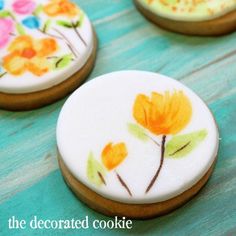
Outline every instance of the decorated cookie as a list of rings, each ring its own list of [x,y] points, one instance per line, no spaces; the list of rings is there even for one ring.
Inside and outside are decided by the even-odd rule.
[[[95,60],[96,48],[96,37],[91,24],[85,13],[76,5],[68,0],[0,0],[0,108],[15,110],[26,110],[39,107],[53,102],[63,97],[80,85],[92,69]]]
[[[219,35],[231,32],[236,29],[236,0],[134,0],[137,7],[146,17],[155,23],[166,29],[181,33],[195,35]]]
[[[57,127],[57,140],[59,156],[59,163],[65,180],[78,197],[92,208],[107,215],[127,216],[133,218],[147,218],[167,213],[180,206],[196,194],[207,181],[214,167],[218,149],[218,130],[214,119],[210,111],[201,99],[189,89],[175,80],[155,73],[136,71],[123,71],[105,75],[88,82],[71,95],[65,104],[60,114]]]

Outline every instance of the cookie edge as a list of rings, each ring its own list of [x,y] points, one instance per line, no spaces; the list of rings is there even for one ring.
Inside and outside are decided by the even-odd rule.
[[[167,214],[180,207],[186,203],[194,197],[203,187],[209,179],[214,169],[217,158],[216,154],[215,160],[208,170],[200,180],[190,188],[179,195],[175,197],[168,200],[156,203],[146,204],[128,204],[115,201],[106,198],[98,194],[87,187],[84,184],[77,180],[69,170],[58,151],[58,161],[61,172],[64,179],[66,183],[75,195],[84,203],[94,210],[108,216],[115,216],[126,217],[134,219],[148,219]]]
[[[161,17],[154,13],[150,10],[147,9],[138,2],[138,0],[133,0],[134,3],[137,9],[150,21],[164,29],[177,33],[196,36],[219,36],[231,33],[236,30],[236,11],[233,11],[223,16],[216,18],[212,20],[202,21],[196,22],[178,21],[173,20]]]
[[[69,94],[81,85],[86,79],[92,71],[94,67],[97,54],[98,40],[94,27],[93,29],[93,48],[91,53],[88,59],[81,69],[77,72],[66,80],[50,88],[36,92],[20,94],[13,94],[0,92],[0,109],[12,111],[26,111],[40,108],[53,103],[63,98]]]

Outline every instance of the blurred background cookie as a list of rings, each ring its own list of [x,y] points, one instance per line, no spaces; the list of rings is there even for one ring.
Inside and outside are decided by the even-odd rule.
[[[212,36],[216,35],[220,35],[232,32],[236,29],[236,2],[233,0],[212,0],[196,0],[198,1],[190,0],[134,0],[135,3],[140,12],[144,14],[145,17],[158,25],[164,28],[175,32],[192,35]]]
[[[0,20],[0,108],[12,110],[27,110],[40,107],[54,102],[68,94],[80,85],[92,70],[96,54],[96,37],[91,24],[85,13],[76,5],[68,0],[44,0],[40,1],[28,0],[11,0],[7,1],[1,1]]]

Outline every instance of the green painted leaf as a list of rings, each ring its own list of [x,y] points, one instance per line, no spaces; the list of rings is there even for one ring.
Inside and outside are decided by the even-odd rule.
[[[128,131],[137,138],[143,141],[147,141],[148,139],[148,137],[146,133],[145,129],[144,129],[138,125],[132,123],[128,123]]]
[[[43,32],[45,32],[46,33],[49,29],[52,22],[51,20],[47,20],[44,25],[43,28]]]
[[[166,145],[165,153],[165,157],[175,158],[179,158],[184,157],[187,155],[203,141],[207,135],[207,130],[205,129],[199,131],[181,135],[174,136]]]
[[[35,16],[39,16],[39,15],[42,11],[43,10],[43,6],[41,4],[37,6],[33,13]]]
[[[11,13],[8,11],[7,11],[3,10],[5,11],[0,11],[0,18],[5,18],[11,16]]]
[[[72,54],[70,54],[54,59],[54,69],[60,69],[64,68],[70,64],[73,58]]]
[[[84,14],[80,14],[82,15],[80,16],[79,20],[74,23],[74,27],[77,27],[75,28],[79,27],[83,24],[84,20]]]
[[[84,13],[82,13],[79,20],[79,25],[80,27],[83,23],[84,21]]]
[[[95,159],[92,152],[89,155],[87,163],[87,176],[90,182],[98,186],[105,184],[105,178],[104,180],[105,174],[105,170],[101,164]]]
[[[16,28],[18,33],[21,35],[25,35],[26,33],[24,28],[21,24],[17,23],[19,24],[16,24]]]
[[[80,21],[76,21],[74,24],[74,27],[77,27],[75,28],[80,27],[81,23]]]
[[[56,21],[57,25],[68,28],[73,28],[73,27],[72,23],[66,21],[60,20],[58,20]]]
[[[167,4],[175,4],[179,2],[176,0],[167,0]]]

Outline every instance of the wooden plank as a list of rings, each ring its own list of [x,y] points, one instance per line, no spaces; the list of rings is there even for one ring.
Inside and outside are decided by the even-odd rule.
[[[114,70],[135,69],[159,72],[180,80],[198,93],[210,106],[216,117],[221,133],[221,146],[218,163],[213,176],[206,188],[192,201],[182,208],[170,215],[150,221],[135,223],[135,228],[131,231],[113,231],[114,234],[144,234],[156,235],[165,233],[165,235],[200,235],[221,235],[225,233],[232,235],[236,234],[236,179],[235,175],[236,167],[236,129],[235,125],[236,115],[235,103],[236,99],[236,69],[235,64],[236,58],[235,33],[224,37],[212,38],[189,37],[164,31],[151,24],[137,12],[131,1],[123,0],[81,0],[77,2],[87,11],[97,31],[100,44],[96,66],[89,79]],[[15,215],[28,219],[33,214],[40,215],[44,218],[67,218],[83,216],[89,214],[91,219],[100,218],[106,218],[92,211],[76,200],[65,186],[57,169],[55,130],[59,112],[65,99],[55,104],[35,111],[14,113],[0,110],[0,222],[6,223],[8,216]],[[0,234],[8,235],[8,230],[0,228]],[[90,235],[94,231],[83,231],[83,235]],[[99,234],[108,234],[111,232],[95,231]]]

